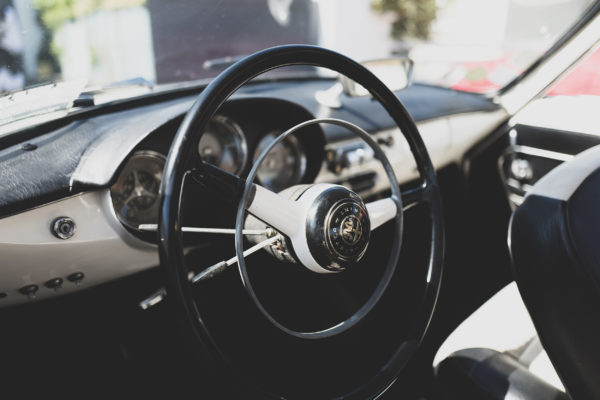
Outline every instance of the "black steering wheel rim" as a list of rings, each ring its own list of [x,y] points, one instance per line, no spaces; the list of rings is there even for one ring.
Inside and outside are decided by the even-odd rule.
[[[294,65],[310,65],[327,68],[342,74],[364,86],[386,110],[401,130],[408,143],[416,161],[418,171],[422,181],[421,196],[430,206],[432,234],[427,279],[423,296],[420,301],[418,317],[408,336],[398,347],[383,367],[371,380],[342,397],[347,398],[367,398],[382,392],[394,381],[418,347],[428,327],[437,298],[442,273],[443,247],[443,222],[440,192],[433,166],[415,123],[397,97],[376,77],[360,64],[338,53],[318,47],[305,45],[288,45],[267,49],[245,58],[228,68],[211,82],[201,93],[179,127],[167,159],[160,191],[159,236],[159,253],[161,265],[166,274],[168,292],[172,303],[204,351],[213,355],[216,361],[243,381],[243,377],[232,369],[204,323],[194,299],[188,278],[188,271],[184,263],[180,218],[183,184],[188,162],[194,155],[194,139],[205,130],[209,122],[221,105],[241,86],[257,76],[276,68]]]

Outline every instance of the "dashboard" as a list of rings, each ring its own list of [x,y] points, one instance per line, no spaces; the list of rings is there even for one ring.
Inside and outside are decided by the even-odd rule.
[[[140,225],[158,223],[158,194],[164,166],[172,141],[183,118],[199,89],[175,92],[97,106],[13,135],[0,138],[0,252],[4,255],[0,273],[0,307],[28,302],[74,292],[155,267],[159,264],[155,233],[140,229]],[[244,176],[274,137],[301,122],[318,117],[340,118],[360,126],[374,136],[388,157],[401,184],[410,185],[417,175],[408,144],[385,111],[369,98],[342,98],[339,105],[331,105],[318,99],[337,82],[331,79],[311,79],[296,81],[257,82],[242,88],[224,104],[194,147],[199,157],[231,173]],[[365,198],[382,195],[389,189],[382,167],[365,144],[343,128],[331,125],[314,126],[304,129],[272,149],[258,170],[258,182],[276,192],[300,183],[327,182],[343,184]],[[507,117],[505,112],[489,100],[479,96],[421,85],[415,85],[399,94],[411,114],[415,118],[436,168],[459,162],[466,151]],[[192,203],[188,206],[193,209],[190,225],[224,227],[230,222],[212,218],[205,210],[209,208]]]

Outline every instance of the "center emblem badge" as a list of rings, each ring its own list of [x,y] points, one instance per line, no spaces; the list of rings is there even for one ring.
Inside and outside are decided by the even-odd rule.
[[[359,219],[353,215],[347,215],[342,221],[340,225],[341,239],[347,244],[352,246],[356,244],[360,239],[362,235],[362,225]]]
[[[367,212],[359,202],[352,200],[345,200],[332,208],[328,216],[325,228],[327,244],[330,249],[336,256],[346,260],[353,260],[358,261],[362,256],[366,250],[368,244],[369,238],[370,225]]]

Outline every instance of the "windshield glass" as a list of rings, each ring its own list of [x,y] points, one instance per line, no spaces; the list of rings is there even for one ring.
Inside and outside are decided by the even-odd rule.
[[[542,54],[579,18],[590,4],[591,0],[498,0],[493,2],[477,0],[67,0],[0,0],[0,92],[14,91],[48,82],[81,81],[85,87],[102,86],[117,82],[149,85],[190,81],[213,77],[238,58],[270,46],[289,43],[315,44],[334,49],[359,61],[406,54],[415,60],[414,76],[416,81],[473,92],[486,92],[497,90],[513,79]],[[310,68],[285,70],[285,74],[318,73]]]

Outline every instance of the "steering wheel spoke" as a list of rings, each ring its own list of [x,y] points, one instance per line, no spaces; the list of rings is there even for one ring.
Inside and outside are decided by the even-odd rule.
[[[395,218],[399,212],[397,204],[393,197],[388,197],[386,198],[370,202],[366,204],[367,211],[369,215],[372,230],[376,229],[387,222]],[[419,186],[405,191],[401,193],[402,203],[402,212],[416,205],[430,202],[429,201],[429,190],[427,185],[423,184]]]
[[[246,207],[247,211],[276,230],[290,236],[297,234],[302,228],[303,223],[298,217],[300,213],[300,207],[297,203],[256,184],[253,184]],[[225,201],[237,204],[242,196],[245,182],[243,178],[233,175],[211,164],[201,161],[196,167],[188,172],[190,178]]]
[[[197,161],[195,166],[187,172],[186,177],[190,179],[215,195],[221,200],[236,206],[243,192],[245,181],[244,179],[223,170],[212,164],[202,161]]]
[[[247,211],[251,214],[268,224],[276,230],[289,236],[294,236],[303,229],[303,222],[300,216],[302,216],[301,207],[296,201],[290,200],[267,189],[261,186],[253,184],[254,193],[250,198],[250,203],[247,207]]]
[[[193,227],[183,226],[181,229],[182,232],[193,233],[216,234],[235,234],[235,229],[229,228],[198,227]],[[260,230],[248,229],[244,229],[242,232],[243,235],[265,235],[270,236],[270,229]],[[159,229],[157,224],[142,224],[138,226],[138,230],[142,231],[151,232],[155,232]]]
[[[393,219],[397,216],[399,211],[398,206],[395,200],[391,196],[383,199],[377,200],[366,204],[366,208],[369,216],[371,227],[371,231],[376,229],[385,223]]]
[[[431,192],[430,188],[431,187],[424,183],[417,187],[406,190],[401,194],[402,198],[403,210],[405,211],[419,204],[430,203]]]

